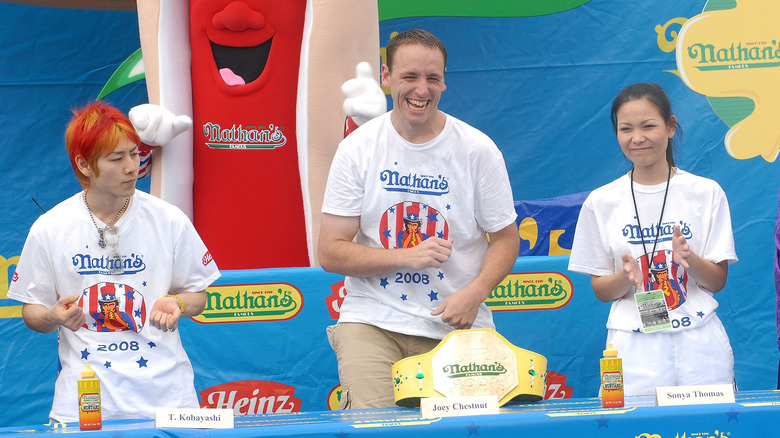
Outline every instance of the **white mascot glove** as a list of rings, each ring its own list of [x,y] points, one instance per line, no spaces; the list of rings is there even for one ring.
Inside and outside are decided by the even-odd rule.
[[[359,126],[371,119],[387,112],[387,101],[384,93],[374,76],[372,68],[368,62],[360,62],[356,68],[356,77],[345,82],[342,86],[342,92],[346,98],[343,105],[345,113],[352,118],[355,123]]]
[[[189,116],[183,115],[176,116],[168,110],[160,106],[152,104],[144,104],[133,107],[128,114],[129,118],[140,138],[143,143],[152,146],[162,146],[171,141],[174,137],[191,128],[193,124],[192,120]]]

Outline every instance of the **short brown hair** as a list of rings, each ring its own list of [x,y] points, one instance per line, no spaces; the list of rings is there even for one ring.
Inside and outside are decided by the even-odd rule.
[[[417,44],[428,48],[437,49],[442,53],[445,67],[446,69],[447,55],[446,50],[442,42],[436,37],[427,31],[420,29],[410,29],[395,35],[389,42],[386,48],[386,64],[389,70],[392,71],[392,64],[394,55],[398,48],[405,45]]]

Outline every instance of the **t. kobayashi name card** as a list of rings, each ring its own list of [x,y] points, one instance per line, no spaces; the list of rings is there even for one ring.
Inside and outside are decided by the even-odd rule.
[[[158,428],[182,428],[205,429],[221,429],[234,427],[234,411],[231,409],[202,409],[195,408],[191,409],[160,409],[156,410],[155,425]]]

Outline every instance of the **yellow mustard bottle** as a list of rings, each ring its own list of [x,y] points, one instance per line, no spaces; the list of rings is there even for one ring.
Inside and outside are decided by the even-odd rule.
[[[79,424],[81,430],[94,430],[102,428],[102,416],[100,390],[100,381],[97,377],[95,371],[91,369],[90,365],[86,363],[86,369],[80,373],[82,378],[78,381]]]
[[[616,349],[612,348],[611,342],[603,352],[604,357],[600,361],[601,386],[602,400],[602,406],[606,408],[619,407],[624,407],[624,393],[623,378],[622,359],[617,357],[618,353]]]

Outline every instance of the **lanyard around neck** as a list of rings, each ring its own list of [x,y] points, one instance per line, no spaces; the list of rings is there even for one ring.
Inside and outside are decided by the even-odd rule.
[[[637,204],[634,192],[634,181],[633,177],[634,169],[633,166],[630,175],[631,192],[636,216],[637,224],[639,228],[639,233],[643,248],[645,260],[646,260],[648,271],[648,280],[652,280],[651,273],[652,269],[650,256],[647,251],[639,216]],[[657,227],[655,233],[655,238],[651,254],[654,256],[660,233],[660,225],[662,221],[668,193],[672,167],[670,163],[664,196],[660,215]]]

